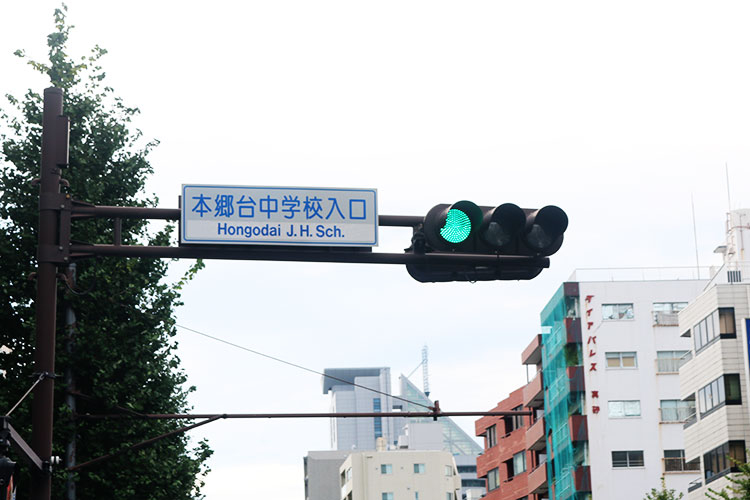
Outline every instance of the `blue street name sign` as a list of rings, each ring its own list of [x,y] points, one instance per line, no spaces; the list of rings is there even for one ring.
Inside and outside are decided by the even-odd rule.
[[[376,246],[378,233],[377,196],[376,189],[359,189],[198,185],[187,184],[182,186],[180,243],[185,244],[244,244],[322,246]]]

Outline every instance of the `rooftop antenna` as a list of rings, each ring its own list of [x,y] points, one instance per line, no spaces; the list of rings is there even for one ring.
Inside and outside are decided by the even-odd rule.
[[[730,213],[731,211],[731,207],[730,188],[729,175],[728,168],[728,164],[726,161],[725,164],[726,181],[727,189],[728,210]]]
[[[694,235],[695,251],[696,257],[696,261],[697,279],[700,279],[700,273],[699,256],[697,238],[697,232],[695,212],[693,195],[691,192],[691,201],[692,215]]]
[[[429,387],[428,358],[428,346],[424,345],[422,349],[422,361],[423,383],[423,391],[428,398],[430,393]]]

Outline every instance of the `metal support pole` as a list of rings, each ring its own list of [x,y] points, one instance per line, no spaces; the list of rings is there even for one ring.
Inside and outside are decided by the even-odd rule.
[[[63,116],[63,90],[58,88],[49,88],[44,90],[42,148],[40,183],[40,203],[38,237],[38,258],[36,308],[36,343],[34,353],[35,373],[48,375],[38,385],[33,393],[32,414],[32,449],[43,461],[49,464],[52,452],[54,400],[55,338],[57,303],[56,299],[57,265],[46,258],[48,248],[59,248],[61,242],[58,241],[59,209],[44,201],[59,197],[61,174],[60,168],[68,163],[69,119]],[[48,470],[41,472],[32,470],[31,500],[49,500],[51,496],[51,476]]]

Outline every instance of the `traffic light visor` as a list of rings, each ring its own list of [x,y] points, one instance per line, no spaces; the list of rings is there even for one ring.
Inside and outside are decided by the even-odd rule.
[[[553,246],[567,229],[568,221],[567,216],[563,210],[555,206],[546,206],[530,214],[527,218],[525,241],[531,249],[539,252],[543,252]]]
[[[522,209],[516,205],[511,203],[506,203],[485,212],[483,228],[481,234],[484,241],[491,246],[499,249],[507,246],[515,241],[524,228],[526,221],[526,216]]]

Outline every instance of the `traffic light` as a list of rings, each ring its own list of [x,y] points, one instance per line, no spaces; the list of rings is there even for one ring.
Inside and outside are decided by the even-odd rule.
[[[9,488],[12,483],[13,474],[15,473],[16,463],[12,461],[8,458],[0,455],[0,491],[5,492]]]
[[[550,263],[546,257],[558,251],[562,244],[563,236],[568,224],[568,218],[564,211],[555,206],[546,206],[540,209],[523,209],[512,203],[505,203],[495,207],[477,205],[466,200],[451,204],[436,205],[427,213],[421,226],[415,229],[412,247],[406,250],[411,253],[436,256],[454,254],[449,261],[433,259],[435,263],[406,264],[411,276],[421,282],[511,280],[533,279]],[[478,259],[473,256],[495,256],[495,259]]]

